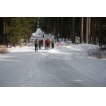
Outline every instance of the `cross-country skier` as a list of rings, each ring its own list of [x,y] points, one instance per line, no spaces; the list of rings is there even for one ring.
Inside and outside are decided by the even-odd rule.
[[[41,38],[41,47],[43,47],[43,40]]]
[[[41,40],[39,40],[39,49],[41,49]]]
[[[35,52],[38,51],[38,39],[36,39],[35,42]]]
[[[47,43],[48,44],[47,47],[50,48],[50,40],[48,38]]]
[[[54,49],[54,45],[55,41],[52,40],[51,42],[52,46],[52,49]]]
[[[47,44],[48,46],[47,41],[47,40],[45,40],[45,49],[48,48]]]

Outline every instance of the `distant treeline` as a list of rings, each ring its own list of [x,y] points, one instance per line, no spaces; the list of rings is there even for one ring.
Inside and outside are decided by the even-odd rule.
[[[106,44],[106,17],[41,17],[40,20],[40,26],[43,31],[48,34],[50,33],[54,35],[58,42],[58,38],[60,37],[65,39],[67,38],[73,42],[74,44],[75,42],[75,37],[78,36],[80,37],[80,41],[82,44],[84,40],[85,43],[92,43],[90,42],[95,43],[97,38],[100,45],[102,45]]]
[[[21,39],[24,39],[26,43],[27,38],[29,41],[29,37],[30,38],[32,33],[36,31],[37,27],[37,23],[39,18],[37,17],[0,17],[0,44],[7,45],[7,47],[9,43],[12,47],[13,43],[15,46],[15,44],[19,44],[21,47],[22,45]]]

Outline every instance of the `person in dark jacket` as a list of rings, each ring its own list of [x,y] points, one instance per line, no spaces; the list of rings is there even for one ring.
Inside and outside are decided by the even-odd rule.
[[[36,39],[35,42],[35,52],[38,51],[38,39]]]
[[[41,40],[41,47],[43,47],[43,40]]]
[[[54,49],[54,45],[55,41],[52,40],[51,42],[52,46],[52,49]]]
[[[47,47],[50,48],[50,40],[48,38],[47,43],[48,44]]]

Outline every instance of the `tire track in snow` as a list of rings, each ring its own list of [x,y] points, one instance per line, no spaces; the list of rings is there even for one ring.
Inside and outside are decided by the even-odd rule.
[[[70,76],[67,72],[66,69],[62,68],[64,67],[63,63],[62,65],[59,57],[61,57],[60,55],[58,58],[57,54],[55,55],[53,54],[46,54],[43,62],[44,62],[43,71],[43,73],[42,71],[44,77],[42,78],[41,79],[41,86],[42,86],[46,87],[44,86],[53,87],[64,87],[77,86],[75,87],[80,86],[76,83],[74,83],[70,81]],[[48,56],[50,55],[50,57]]]
[[[19,86],[24,87],[38,87],[39,85],[38,84],[39,78],[39,74],[40,72],[39,67],[37,62],[39,61],[38,55],[34,55],[36,56],[32,56],[32,59],[31,57],[30,61],[27,62],[30,63],[26,66],[25,71],[26,74],[24,75],[21,82]]]

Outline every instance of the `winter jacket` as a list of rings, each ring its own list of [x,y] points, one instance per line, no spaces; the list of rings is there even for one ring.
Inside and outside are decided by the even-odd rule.
[[[43,40],[41,40],[41,43],[43,43]]]
[[[51,44],[54,44],[56,42],[52,41],[51,40]]]
[[[39,40],[39,43],[41,43],[41,40]]]
[[[35,44],[38,44],[38,42],[39,41],[35,40]]]
[[[45,42],[46,45],[48,43],[46,39]]]
[[[48,45],[50,43],[49,39],[48,41],[47,39]]]

